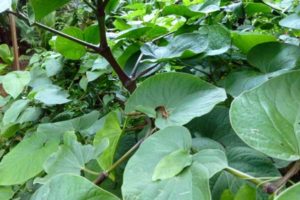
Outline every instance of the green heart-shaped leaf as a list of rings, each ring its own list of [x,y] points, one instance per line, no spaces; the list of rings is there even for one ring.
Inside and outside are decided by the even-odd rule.
[[[23,184],[24,182],[40,173],[42,170],[42,165],[53,152],[55,152],[58,147],[59,141],[58,139],[52,136],[54,138],[48,138],[50,137],[43,133],[36,133],[30,137],[25,139],[20,143],[12,150],[7,154],[5,155],[0,164],[0,176],[2,177],[0,180],[0,185],[8,185]]]
[[[248,54],[248,58],[247,58],[249,63],[260,70],[260,71],[264,73],[268,73],[284,69],[290,69],[295,68],[300,66],[300,49],[298,46],[276,42],[270,42],[266,43],[260,44],[252,48]]]
[[[143,112],[156,119],[155,123],[157,127],[162,128],[174,125],[184,125],[194,118],[205,114],[212,110],[215,105],[225,100],[226,99],[226,95],[223,89],[214,86],[190,74],[178,73],[163,73],[151,77],[144,81],[136,90],[128,100],[124,111],[128,113],[137,110]]]
[[[287,160],[296,160],[300,158],[300,136],[297,130],[295,130],[294,125],[299,123],[298,115],[300,106],[300,78],[299,80],[300,71],[294,71],[279,76],[270,80],[258,87],[242,94],[233,101],[230,111],[231,124],[238,135],[243,140],[250,146],[272,157]]]
[[[161,200],[169,199],[176,200],[210,200],[209,179],[213,175],[226,167],[227,163],[225,155],[222,151],[214,149],[200,151],[194,155],[187,155],[186,152],[189,152],[191,147],[191,136],[189,132],[186,128],[178,126],[173,126],[161,130],[157,132],[144,141],[136,153],[129,160],[125,169],[124,176],[124,180],[122,188],[122,192],[124,200],[154,200],[152,199]],[[168,177],[163,177],[164,180],[153,181],[153,175],[157,174],[160,175],[168,170],[172,171]],[[173,166],[177,161],[181,167]],[[190,164],[189,156],[192,156],[192,164]],[[182,169],[188,163],[190,165]],[[165,162],[168,160],[172,160],[172,162]]]

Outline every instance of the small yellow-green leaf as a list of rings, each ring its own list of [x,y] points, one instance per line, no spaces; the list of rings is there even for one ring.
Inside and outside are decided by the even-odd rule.
[[[120,138],[122,133],[122,129],[120,127],[120,123],[118,117],[118,115],[116,111],[114,111],[110,113],[102,120],[105,120],[103,127],[96,133],[94,140],[94,146],[96,147],[104,141],[102,140],[108,139],[109,141],[109,146],[101,155],[97,160],[100,166],[103,170],[107,170],[113,163],[115,154],[118,144]],[[114,180],[114,176],[112,172],[109,176]]]
[[[156,165],[152,178],[153,181],[167,179],[175,176],[181,172],[185,167],[190,166],[192,162],[192,158],[188,151],[184,149],[180,149],[173,152],[161,159],[159,163]]]

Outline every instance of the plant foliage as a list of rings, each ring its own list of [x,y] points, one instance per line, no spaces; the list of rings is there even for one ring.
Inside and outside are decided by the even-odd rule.
[[[7,16],[16,16],[21,57],[15,61],[23,63],[23,70],[13,71],[14,55],[8,41],[0,41],[0,200],[39,200],[43,199],[64,200],[155,200],[298,200],[300,196],[300,86],[300,6],[297,0],[185,0],[181,1],[169,0],[24,0],[0,0],[0,24],[8,27]]]

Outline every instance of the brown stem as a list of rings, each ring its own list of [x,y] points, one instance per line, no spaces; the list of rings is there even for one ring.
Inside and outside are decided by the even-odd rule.
[[[98,0],[97,3],[97,16],[98,24],[99,28],[100,46],[104,52],[108,47],[106,34],[105,17],[105,9],[104,5],[103,0]]]
[[[300,161],[296,161],[284,176],[278,180],[272,183],[269,183],[264,186],[264,191],[270,194],[274,193],[275,192],[287,183],[289,180],[291,178],[299,172],[300,168]]]
[[[103,171],[105,172],[103,172],[94,180],[94,184],[99,185],[109,176],[107,172]]]
[[[14,15],[9,13],[9,17],[10,27],[12,43],[14,54],[14,64],[13,69],[16,70],[20,70],[19,55],[19,50],[18,52],[19,46],[18,48],[17,33],[16,26],[15,17]]]
[[[96,14],[98,22],[99,29],[100,45],[99,54],[100,54],[107,60],[114,70],[118,76],[123,85],[128,91],[132,93],[136,88],[136,81],[132,79],[126,74],[117,61],[113,55],[113,54],[109,46],[108,46],[106,33],[105,18],[106,17],[105,10],[105,5],[106,7],[108,1],[98,0],[97,1],[97,12]]]
[[[111,49],[108,47],[103,51],[98,52],[107,60],[114,70],[118,76],[123,85],[128,91],[132,93],[136,88],[136,81],[128,77],[126,73],[123,70],[113,55]]]

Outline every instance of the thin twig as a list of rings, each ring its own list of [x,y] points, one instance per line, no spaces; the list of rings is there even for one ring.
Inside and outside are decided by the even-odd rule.
[[[138,66],[140,62],[144,55],[145,54],[141,53],[138,58],[134,66],[130,75],[130,77],[136,77],[137,72],[138,68]]]
[[[135,80],[136,80],[141,77],[148,73],[152,70],[156,68],[160,63],[158,63],[153,66],[146,69],[138,74],[134,77],[132,78]]]
[[[266,184],[264,188],[264,191],[270,194],[271,194],[277,191],[286,184],[289,180],[291,178],[295,175],[300,171],[300,161],[296,161],[284,176],[278,180],[274,182]]]
[[[65,38],[75,42],[82,45],[86,47],[94,50],[98,52],[99,51],[99,47],[90,43],[87,42],[71,36],[62,32],[47,26],[38,22],[33,22],[31,25],[29,22],[29,18],[23,14],[22,13],[18,13],[11,11],[6,11],[11,14],[12,14],[28,23],[28,24],[32,26],[32,25],[37,26],[48,31]]]
[[[236,169],[229,167],[228,167],[224,169],[226,170],[224,171],[230,172],[228,173],[232,174],[237,177],[248,181],[251,182],[256,185],[263,185],[264,183],[264,181],[259,179],[260,178],[256,178],[251,176]]]

